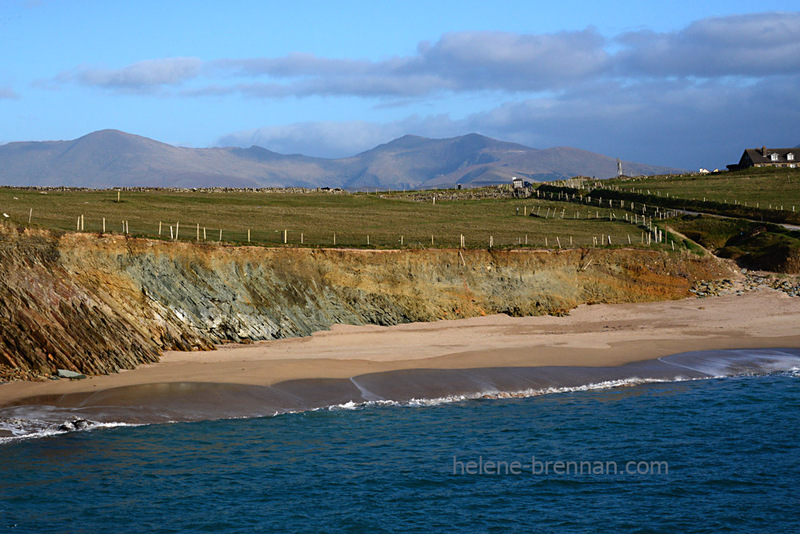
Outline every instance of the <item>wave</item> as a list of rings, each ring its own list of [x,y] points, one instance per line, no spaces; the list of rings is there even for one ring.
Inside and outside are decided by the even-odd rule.
[[[0,408],[0,444],[25,439],[50,437],[73,432],[147,424],[222,419],[266,417],[299,412],[326,410],[355,410],[376,406],[425,407],[484,399],[510,399],[564,393],[632,387],[648,384],[748,375],[783,373],[800,378],[800,349],[749,349],[739,350],[689,352],[615,367],[546,367],[484,368],[453,370],[420,369],[367,374],[345,379],[294,380],[270,386],[189,383],[153,384],[112,389],[87,395],[59,397],[57,406],[52,399],[41,399],[24,406]]]
[[[470,394],[454,395],[432,398],[415,398],[405,401],[398,401],[381,399],[377,400],[352,401],[314,409],[313,411],[325,410],[329,411],[346,410],[355,410],[367,408],[388,406],[397,407],[426,407],[477,400],[493,400],[527,398],[547,395],[623,388],[658,383],[673,383],[720,378],[725,378],[711,376],[690,378],[683,376],[677,376],[671,379],[634,377],[568,387],[553,387],[515,391],[483,391]],[[785,371],[786,374],[800,378],[800,368]]]
[[[74,415],[57,423],[48,418],[32,417],[0,417],[0,445],[11,442],[28,439],[45,438],[69,433],[121,427],[141,426],[138,424],[119,421],[104,422],[87,419]]]

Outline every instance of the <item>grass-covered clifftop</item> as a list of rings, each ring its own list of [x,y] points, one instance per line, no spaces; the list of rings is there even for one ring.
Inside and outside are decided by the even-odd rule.
[[[491,239],[494,248],[558,246],[591,246],[603,236],[612,236],[613,245],[641,242],[641,228],[625,223],[623,211],[593,206],[589,209],[577,209],[565,203],[535,198],[513,198],[510,190],[494,187],[477,190],[449,190],[401,193],[355,193],[302,190],[129,190],[123,191],[101,190],[0,188],[0,214],[6,213],[5,223],[32,228],[135,236],[171,241],[303,247],[339,247],[373,249],[460,247],[462,234],[465,248],[488,248]]]
[[[355,250],[247,247],[187,243],[85,234],[55,234],[49,231],[0,229],[0,373],[6,376],[48,375],[59,367],[96,375],[155,361],[162,349],[206,349],[219,342],[258,340],[307,335],[337,323],[386,325],[504,313],[515,315],[562,314],[581,303],[649,301],[684,297],[694,280],[728,275],[715,258],[647,249],[593,249],[502,251],[442,249],[417,250]]]

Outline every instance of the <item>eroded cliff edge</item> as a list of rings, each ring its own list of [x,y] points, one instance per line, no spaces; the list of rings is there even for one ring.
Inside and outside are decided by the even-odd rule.
[[[0,230],[0,376],[27,378],[51,374],[57,367],[94,375],[132,368],[139,364],[157,361],[161,350],[204,350],[220,342],[258,340],[308,335],[337,323],[389,325],[406,322],[460,318],[495,313],[518,315],[561,314],[582,303],[651,301],[685,297],[693,281],[731,275],[715,258],[637,249],[581,249],[557,251],[500,251],[440,249],[388,251],[245,247],[177,243],[121,237],[27,231]]]

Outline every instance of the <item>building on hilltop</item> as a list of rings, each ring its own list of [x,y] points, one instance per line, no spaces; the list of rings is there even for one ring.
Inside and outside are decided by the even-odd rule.
[[[800,148],[767,148],[763,146],[759,149],[745,149],[739,163],[727,165],[727,168],[732,171],[744,169],[752,167],[786,167],[795,168],[797,163],[800,158]]]
[[[532,183],[530,181],[524,180],[515,176],[516,177],[512,177],[512,189],[523,189],[532,187]]]
[[[519,198],[523,198],[527,197],[531,195],[533,190],[531,182],[522,179],[517,177],[513,177],[512,180],[511,187],[514,197]]]

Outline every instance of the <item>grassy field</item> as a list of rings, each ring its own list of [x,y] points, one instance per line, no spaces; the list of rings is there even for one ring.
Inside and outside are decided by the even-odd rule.
[[[782,209],[791,211],[793,207],[800,212],[800,169],[753,168],[748,170],[707,175],[658,176],[608,180],[603,185],[617,187],[624,191],[665,196],[730,203],[737,203],[764,209]]]
[[[432,238],[434,247],[458,247],[463,233],[467,248],[487,248],[491,237],[494,247],[548,247],[589,246],[612,239],[612,246],[641,242],[641,229],[624,221],[625,213],[616,209],[616,220],[609,220],[610,210],[529,199],[495,199],[418,202],[397,198],[383,198],[375,194],[339,194],[327,193],[172,191],[165,190],[123,191],[117,203],[117,191],[37,190],[0,188],[0,211],[6,224],[76,231],[79,216],[83,216],[83,232],[101,233],[104,217],[107,233],[122,233],[124,220],[131,235],[170,239],[170,226],[182,241],[196,241],[199,229],[200,240],[217,241],[222,228],[222,242],[247,243],[249,230],[251,244],[282,245],[286,229],[288,245],[322,246],[332,245],[346,247],[394,248],[399,247],[430,247]],[[536,211],[541,216],[523,216]]]

